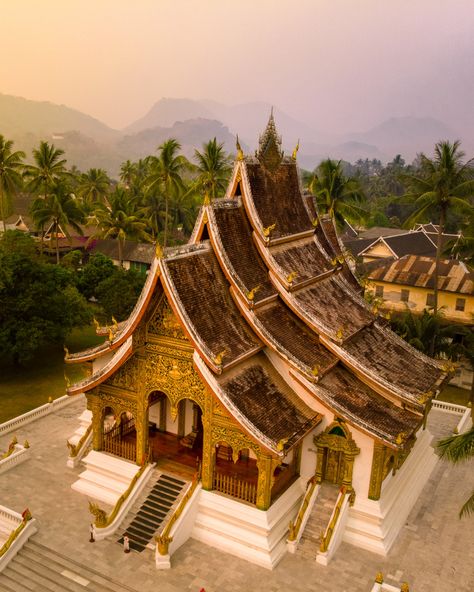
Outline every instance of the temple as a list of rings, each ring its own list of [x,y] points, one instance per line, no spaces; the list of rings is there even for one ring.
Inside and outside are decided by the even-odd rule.
[[[200,488],[189,536],[270,568],[300,539],[312,517],[324,514],[321,493],[326,485],[337,491],[314,552],[325,557],[336,529],[341,540],[386,555],[436,462],[425,425],[431,402],[448,375],[447,369],[408,345],[387,327],[387,321],[367,304],[338,238],[333,220],[318,213],[313,197],[301,190],[295,152],[285,157],[272,115],[254,156],[244,155],[239,145],[232,175],[225,198],[204,201],[188,245],[157,251],[138,303],[127,322],[112,328],[104,345],[67,357],[68,363],[94,361],[92,374],[67,390],[70,396],[85,392],[92,417],[92,446],[87,473],[74,487],[97,500],[108,501],[100,492],[100,478],[94,485],[91,464],[101,457],[122,459],[128,465],[153,461],[163,473],[190,479],[199,466]]]

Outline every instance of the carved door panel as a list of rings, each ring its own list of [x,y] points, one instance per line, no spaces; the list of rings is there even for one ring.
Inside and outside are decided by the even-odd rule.
[[[327,449],[325,457],[325,464],[324,468],[323,479],[332,483],[336,484],[340,484],[343,478],[344,464],[343,452],[336,451]]]

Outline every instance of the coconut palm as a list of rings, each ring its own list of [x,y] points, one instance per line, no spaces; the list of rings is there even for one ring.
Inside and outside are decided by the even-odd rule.
[[[466,432],[448,437],[438,442],[437,447],[441,457],[454,463],[465,462],[474,460],[474,426]],[[466,516],[474,512],[474,490],[460,510],[459,517]]]
[[[5,139],[3,135],[0,135],[0,219],[2,223],[2,229],[5,230],[5,220],[11,212],[13,195],[18,191],[22,184],[21,172],[23,165],[22,160],[26,155],[21,151],[12,152],[13,141]]]
[[[189,162],[183,155],[177,154],[182,146],[174,139],[169,139],[159,146],[160,155],[150,163],[151,170],[146,182],[147,186],[147,190],[154,190],[159,188],[165,199],[165,215],[163,247],[166,247],[167,241],[169,218],[169,210],[170,202],[175,194],[183,188],[183,182],[182,175],[185,170],[189,168]]]
[[[83,232],[80,225],[84,220],[84,215],[75,197],[64,182],[60,182],[55,184],[50,193],[44,197],[39,197],[33,202],[31,210],[33,219],[36,225],[42,228],[48,228],[55,239],[56,261],[59,265],[59,236],[61,232],[70,239],[69,227],[73,229],[82,236]]]
[[[25,187],[26,191],[42,195],[46,199],[54,187],[57,182],[67,174],[65,166],[67,161],[61,158],[64,154],[63,149],[56,149],[54,145],[41,140],[39,148],[33,150],[34,165],[25,165],[24,170],[24,177],[27,182]],[[43,251],[44,227],[40,225],[41,235],[41,252]]]
[[[105,170],[101,169],[91,168],[87,172],[80,175],[77,186],[77,194],[82,198],[85,208],[90,211],[96,203],[106,201],[110,188],[111,182]]]
[[[121,267],[123,263],[123,249],[125,240],[130,239],[147,241],[151,241],[151,237],[146,231],[147,224],[143,216],[143,212],[137,208],[136,202],[131,197],[125,189],[121,187],[117,187],[109,196],[109,205],[99,204],[95,211],[95,218],[94,222],[97,226],[97,232],[90,238],[113,238],[117,239],[118,251],[118,259]]]
[[[470,202],[474,195],[474,159],[463,162],[464,154],[460,149],[460,142],[441,141],[435,145],[434,158],[430,159],[423,154],[420,155],[420,168],[417,174],[403,177],[408,184],[408,191],[403,199],[414,202],[415,210],[408,218],[405,223],[406,227],[411,228],[414,223],[428,220],[430,216],[437,216],[438,224],[438,231],[433,291],[434,295],[434,315],[438,310],[438,286],[439,268],[443,247],[442,238],[448,213],[452,211],[459,213],[467,218],[474,216],[474,208]]]
[[[316,200],[321,211],[328,214],[333,218],[339,226],[343,225],[345,218],[350,222],[357,223],[365,219],[367,213],[359,204],[365,200],[365,196],[362,188],[359,182],[356,178],[348,178],[344,175],[340,161],[336,161],[328,158],[320,163],[316,170],[315,170],[308,187],[312,193],[316,196]]]
[[[196,184],[199,190],[203,193],[207,193],[210,198],[215,198],[221,195],[225,192],[231,170],[229,155],[223,150],[223,143],[218,144],[216,138],[213,139],[203,145],[203,151],[194,150],[194,157],[197,162],[196,170],[197,174]]]

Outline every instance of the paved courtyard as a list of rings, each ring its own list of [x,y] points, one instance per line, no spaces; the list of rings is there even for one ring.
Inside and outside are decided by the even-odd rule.
[[[274,571],[265,570],[192,540],[188,541],[172,558],[172,570],[156,571],[152,552],[125,555],[118,544],[110,541],[88,543],[88,527],[91,519],[86,498],[70,489],[81,469],[66,468],[67,452],[65,442],[78,426],[77,418],[85,403],[80,399],[69,406],[0,438],[0,451],[6,448],[14,434],[22,442],[27,437],[31,446],[31,459],[0,476],[0,503],[19,512],[28,506],[40,525],[36,540],[129,586],[138,592],[160,591],[165,592],[199,591],[202,587],[208,592],[229,592],[251,590],[266,592],[311,591],[340,592],[369,592],[377,571],[385,573],[387,582],[396,585],[407,580],[413,592],[472,592],[474,588],[474,518],[459,520],[457,512],[471,491],[474,478],[473,462],[455,467],[445,462],[439,462],[387,559],[343,543],[332,563],[326,568],[311,560],[287,554]],[[456,416],[433,410],[430,416],[429,428],[438,436],[449,434],[458,421]]]

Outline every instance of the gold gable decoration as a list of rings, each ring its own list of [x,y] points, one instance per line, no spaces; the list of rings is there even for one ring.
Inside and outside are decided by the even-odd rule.
[[[278,169],[283,159],[283,152],[281,149],[282,138],[277,133],[272,109],[265,131],[259,138],[259,148],[256,154],[257,157],[266,170],[273,174]]]
[[[163,295],[148,323],[148,332],[152,334],[167,337],[184,341],[188,341],[183,331],[179,322],[175,316],[165,297]]]

